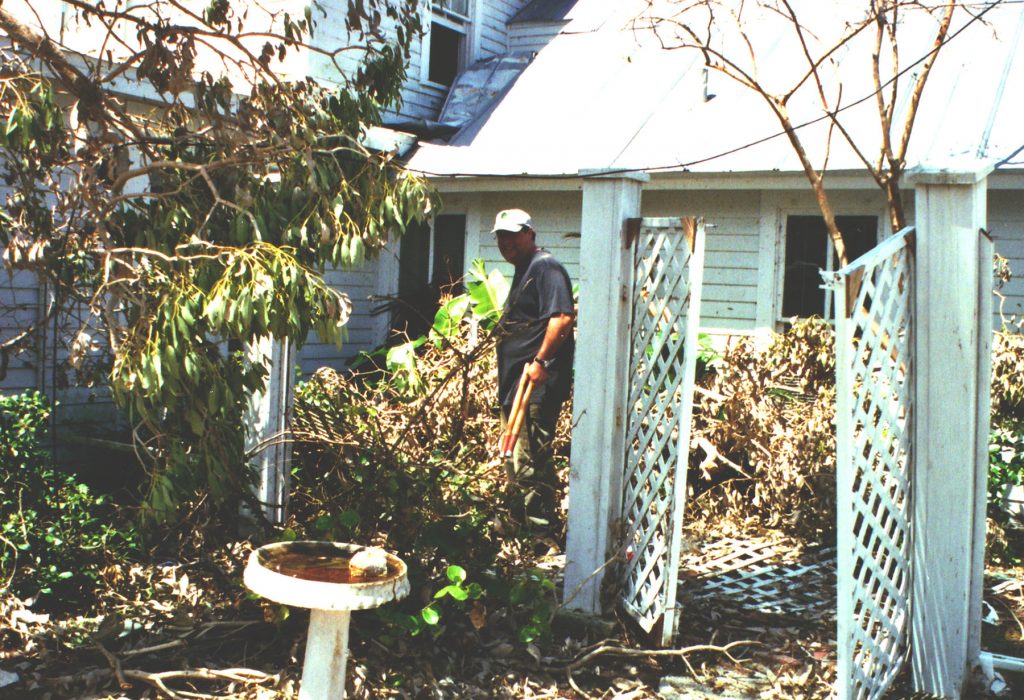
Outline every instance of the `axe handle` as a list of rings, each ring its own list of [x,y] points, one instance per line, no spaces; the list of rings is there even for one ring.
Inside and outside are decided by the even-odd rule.
[[[511,453],[515,440],[514,436],[518,434],[513,429],[521,411],[523,402],[524,392],[528,383],[528,365],[524,365],[523,371],[514,399],[511,411],[506,421],[506,426],[500,442],[499,448],[501,456],[506,456]]]
[[[510,437],[505,456],[511,456],[513,450],[518,439],[525,415],[528,411],[529,399],[533,389],[533,382],[527,382],[520,404],[513,420],[510,421],[512,426]]]

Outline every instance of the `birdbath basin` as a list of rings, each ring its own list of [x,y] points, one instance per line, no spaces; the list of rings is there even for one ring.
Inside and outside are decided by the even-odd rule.
[[[299,696],[300,700],[324,700],[344,697],[350,611],[374,608],[392,600],[404,597],[410,591],[406,565],[396,556],[381,551],[380,567],[364,570],[349,566],[354,555],[367,552],[367,548],[352,544],[318,541],[294,541],[266,545],[251,552],[244,573],[244,582],[250,590],[268,599],[287,605],[311,609],[310,620]]]

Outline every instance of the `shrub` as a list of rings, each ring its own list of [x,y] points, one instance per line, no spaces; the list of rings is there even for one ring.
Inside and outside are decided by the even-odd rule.
[[[422,563],[422,575],[443,575],[445,564],[462,563],[474,569],[490,566],[509,533],[500,531],[510,495],[497,448],[499,429],[493,337],[488,331],[499,316],[507,285],[499,272],[486,273],[478,260],[467,283],[468,293],[444,301],[427,336],[384,349],[385,369],[343,374],[324,367],[297,389],[294,416],[297,453],[296,487],[291,503],[295,528],[303,523],[310,536],[356,541],[385,540],[385,546],[409,557],[411,566]],[[567,453],[569,411],[564,411],[556,452]]]
[[[125,554],[135,546],[132,531],[112,526],[112,509],[105,497],[96,495],[72,476],[56,470],[48,448],[50,407],[45,397],[35,392],[0,398],[0,530],[3,540],[0,544],[0,570],[9,590],[22,597],[40,596],[40,602],[47,606],[85,603],[100,582],[102,567],[112,557]]]
[[[993,341],[992,384],[992,417],[989,452],[989,475],[988,484],[990,504],[990,514],[998,519],[1005,519],[999,506],[1008,488],[1024,483],[1024,334],[1003,330],[995,334]]]
[[[744,338],[725,349],[723,356],[698,381],[700,388],[696,398],[690,480],[697,500],[691,509],[702,525],[719,528],[737,526],[779,527],[797,535],[817,537],[835,530],[835,378],[834,335],[829,325],[817,319],[799,321],[782,334],[775,335],[767,348],[761,350],[753,340]],[[993,350],[989,490],[991,515],[1006,520],[998,507],[1007,487],[1024,483],[1024,335],[1004,330],[994,334]]]
[[[784,333],[774,336],[768,348],[761,348],[753,338],[744,338],[728,346],[710,371],[701,377],[695,401],[690,480],[696,499],[693,509],[697,523],[716,529],[751,526],[778,528],[815,539],[832,534],[835,526],[835,384],[834,335],[830,325],[819,319],[800,320]]]

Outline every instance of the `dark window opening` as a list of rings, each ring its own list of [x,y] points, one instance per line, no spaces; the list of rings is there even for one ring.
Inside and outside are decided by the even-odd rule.
[[[413,338],[424,335],[432,325],[442,294],[461,294],[464,265],[466,217],[462,215],[440,215],[435,218],[433,234],[428,224],[412,226],[400,240],[398,301],[394,307],[392,327]]]
[[[783,289],[782,314],[783,318],[817,316],[832,317],[831,309],[825,309],[826,296],[819,270],[838,270],[838,258],[828,236],[823,217],[817,216],[789,216],[786,221],[785,262]],[[872,249],[877,243],[877,216],[840,216],[835,218],[847,247],[847,259],[852,261]]]
[[[448,86],[454,82],[459,70],[461,49],[464,35],[459,32],[437,22],[431,23],[429,67],[428,78],[432,82]]]
[[[433,266],[432,282],[442,293],[461,294],[464,265],[466,221],[463,215],[443,215],[436,217],[434,232]]]

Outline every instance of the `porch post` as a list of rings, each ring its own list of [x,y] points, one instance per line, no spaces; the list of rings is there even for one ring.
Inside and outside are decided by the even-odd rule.
[[[600,171],[581,171],[583,186],[580,257],[580,290],[574,380],[572,450],[570,459],[568,524],[563,603],[569,608],[595,614],[601,612],[600,590],[606,563],[615,544],[613,529],[620,515],[622,495],[621,485],[624,455],[624,395],[628,360],[627,331],[631,277],[631,258],[623,233],[626,219],[639,216],[642,183],[650,177],[641,173],[601,175]]]
[[[914,361],[916,378],[914,436],[911,653],[914,689],[946,698],[958,698],[962,695],[969,666],[977,661],[980,648],[980,612],[984,551],[990,375],[992,249],[983,232],[986,222],[986,174],[991,170],[937,169],[923,167],[908,173],[916,191],[916,255]]]
[[[247,453],[254,452],[252,459],[257,471],[256,495],[261,504],[264,516],[272,523],[284,522],[288,488],[288,477],[291,458],[291,444],[284,439],[287,426],[287,412],[291,402],[294,373],[294,348],[289,341],[266,336],[248,346],[250,362],[262,364],[269,370],[265,391],[250,395],[247,410],[247,420],[251,428],[247,432],[245,448]]]

